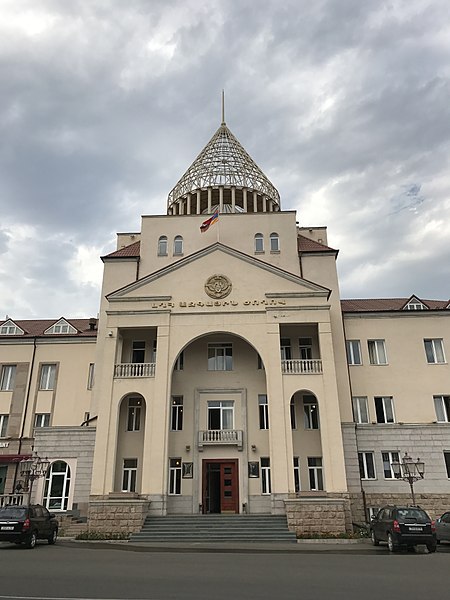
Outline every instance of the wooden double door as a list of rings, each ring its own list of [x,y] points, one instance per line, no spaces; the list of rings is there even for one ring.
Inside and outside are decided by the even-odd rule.
[[[204,514],[222,514],[224,513],[235,514],[239,513],[238,461],[234,459],[203,459],[202,464],[202,509]]]

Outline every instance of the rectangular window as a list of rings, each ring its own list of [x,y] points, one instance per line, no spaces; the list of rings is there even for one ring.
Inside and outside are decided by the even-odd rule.
[[[232,430],[234,425],[234,401],[208,401],[208,430]]]
[[[156,363],[157,355],[157,339],[154,339],[152,345],[152,363]]]
[[[399,452],[396,451],[390,452],[382,452],[382,457],[384,473],[384,477],[387,479],[395,479],[394,473],[392,469],[392,462],[399,462]]]
[[[260,370],[264,369],[264,365],[262,360],[259,354],[257,354],[257,369]]]
[[[280,340],[280,344],[281,360],[290,360],[291,358],[291,343],[289,338],[281,338]]]
[[[142,398],[129,398],[128,403],[127,431],[139,431],[140,429],[141,412],[142,404]]]
[[[137,458],[131,459],[124,459],[123,463],[123,467],[122,490],[124,492],[136,492],[137,464]]]
[[[146,345],[145,341],[132,341],[132,352],[131,363],[145,363],[145,349]]]
[[[424,343],[427,361],[430,364],[441,364],[446,362],[444,354],[443,341],[442,339],[424,339]]]
[[[290,409],[291,429],[293,430],[297,429],[296,409],[296,405],[294,400],[291,400],[290,407]]]
[[[301,490],[300,467],[300,462],[299,457],[293,457],[294,473],[294,479],[295,491],[298,492]]]
[[[308,466],[309,482],[310,490],[315,491],[324,490],[323,481],[323,476],[322,457],[308,457]]]
[[[374,460],[374,452],[358,452],[358,456],[360,476],[361,479],[376,479]]]
[[[56,364],[43,364],[41,367],[40,379],[39,390],[53,390],[55,385],[56,368]]]
[[[271,485],[270,462],[270,458],[266,457],[261,457],[260,462],[261,460],[261,474],[262,494],[266,495],[271,493]]]
[[[435,409],[438,422],[449,422],[450,418],[450,396],[446,395],[438,395],[433,397],[434,399]]]
[[[450,478],[450,452],[448,452],[444,451],[444,458],[446,469],[447,477]]]
[[[34,428],[47,427],[50,425],[50,413],[37,413],[36,412],[35,417]]]
[[[174,370],[176,371],[180,371],[184,370],[184,352],[182,351],[178,356],[176,361],[175,363]]]
[[[15,377],[16,371],[16,365],[4,365],[2,368],[0,386],[0,391],[12,391],[14,388]]]
[[[304,423],[305,429],[319,429],[319,417],[318,404],[314,396],[305,396],[303,400],[304,412]]]
[[[299,351],[300,359],[305,360],[313,359],[312,358],[312,338],[310,337],[305,337],[303,338],[299,338]]]
[[[181,458],[169,458],[169,495],[181,495],[182,464]]]
[[[183,396],[172,396],[171,413],[171,431],[181,431],[183,428]]]
[[[369,423],[368,401],[367,397],[352,397],[353,410],[354,422],[357,423],[364,424]]]
[[[393,402],[393,397],[374,397],[377,422],[379,423],[393,423],[395,422]]]
[[[213,371],[232,371],[232,344],[228,343],[222,344],[208,344],[208,370]]]
[[[385,346],[385,340],[368,340],[368,346],[369,358],[370,364],[375,365],[382,365],[387,364],[387,358]]]
[[[258,395],[259,417],[259,426],[261,430],[269,429],[269,421],[268,406],[267,395],[260,394]]]
[[[94,370],[95,366],[94,363],[90,363],[89,366],[88,373],[87,388],[88,390],[92,390],[93,389],[94,381]]]
[[[7,414],[0,414],[0,438],[2,438],[6,437],[7,430],[9,417]]]
[[[360,345],[360,340],[347,340],[346,343],[347,354],[348,364],[351,365],[362,365]]]

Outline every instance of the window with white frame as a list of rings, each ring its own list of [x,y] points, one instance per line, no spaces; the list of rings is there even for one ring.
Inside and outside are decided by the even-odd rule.
[[[234,401],[208,401],[208,430],[232,430],[234,423]]]
[[[441,364],[446,362],[444,353],[443,340],[441,339],[424,339],[424,344],[427,361],[430,364]]]
[[[171,405],[171,431],[182,431],[183,427],[183,396],[172,396]]]
[[[303,397],[304,419],[304,428],[310,430],[315,429],[319,429],[319,416],[318,403],[315,397],[307,395]]]
[[[390,396],[385,396],[381,397],[374,397],[375,406],[375,410],[377,419],[377,423],[394,423],[395,421],[393,398]]]
[[[139,431],[140,429],[141,416],[142,402],[142,398],[133,397],[128,399],[127,416],[127,431]]]
[[[94,385],[94,374],[95,366],[94,362],[89,364],[88,373],[87,388],[88,390],[92,390]]]
[[[132,348],[131,363],[145,363],[145,356],[146,342],[142,340],[136,340],[132,342]]]
[[[47,472],[45,480],[43,501],[45,507],[49,510],[59,510],[64,511],[68,509],[69,496],[71,481],[71,470],[69,465],[64,461],[54,461],[51,465]]]
[[[39,389],[42,390],[53,390],[55,386],[56,368],[56,364],[42,364],[41,367]]]
[[[137,469],[138,462],[137,458],[127,458],[129,459],[124,459],[123,464],[122,489],[123,492],[136,492]]]
[[[6,437],[7,430],[9,418],[9,415],[5,414],[0,414],[0,438],[2,438]]]
[[[366,424],[369,423],[368,398],[365,396],[356,396],[352,398],[354,422],[362,424]]]
[[[310,337],[301,337],[303,338],[299,338],[299,349],[300,359],[305,360],[313,359],[312,358],[312,338]]]
[[[289,338],[281,338],[280,340],[280,344],[281,360],[290,360],[291,358],[291,342]]]
[[[447,478],[450,478],[450,452],[448,451],[444,451],[444,462],[445,462]]]
[[[360,476],[361,479],[376,479],[375,467],[374,460],[374,452],[358,452],[358,457]]]
[[[260,253],[264,252],[264,239],[263,234],[259,233],[256,233],[254,237],[254,249],[255,253]]]
[[[36,413],[35,416],[34,426],[35,428],[48,427],[50,424],[50,413]]]
[[[294,474],[294,478],[295,492],[299,492],[301,489],[300,467],[300,460],[298,456],[294,456],[293,458]]]
[[[167,236],[160,236],[160,237],[158,241],[158,256],[167,256],[168,252],[168,243]]]
[[[307,461],[308,465],[309,485],[311,491],[318,491],[324,489],[323,480],[323,474],[322,457],[308,457]]]
[[[261,430],[265,430],[269,429],[269,423],[268,404],[267,395],[263,394],[258,394],[259,417],[259,426]]]
[[[437,420],[439,422],[450,422],[450,395],[437,395],[433,397],[434,399],[435,408]]]
[[[376,340],[368,340],[368,346],[369,360],[371,365],[383,365],[387,364],[387,358],[385,344],[385,340],[381,339]]]
[[[180,371],[184,370],[184,351],[181,351],[177,358],[174,366],[174,370],[176,371]]]
[[[347,357],[348,363],[350,365],[361,365],[362,363],[361,357],[360,340],[346,340]]]
[[[57,323],[54,324],[43,333],[47,334],[76,334],[77,330],[64,319],[60,319]]]
[[[426,306],[419,300],[415,298],[412,298],[404,308],[406,310],[427,310],[427,306]]]
[[[280,245],[279,236],[276,232],[272,232],[270,235],[270,251],[273,252],[279,252],[280,250]]]
[[[394,462],[398,463],[400,461],[399,456],[399,451],[383,451],[382,454],[382,458],[384,474],[385,479],[395,479],[394,473],[392,469],[392,463]]]
[[[181,458],[169,458],[169,495],[180,495],[181,493],[182,464]]]
[[[176,255],[182,255],[183,253],[183,237],[179,235],[174,237],[173,254]]]
[[[23,335],[24,331],[19,327],[11,320],[8,320],[0,326],[0,335]]]
[[[2,367],[0,385],[0,391],[11,391],[14,389],[14,385],[16,372],[16,365],[3,365]]]
[[[296,408],[296,404],[294,399],[292,399],[290,403],[290,411],[291,429],[296,431],[297,427]]]
[[[233,367],[232,354],[232,343],[210,343],[208,346],[208,371],[231,371]]]
[[[261,457],[260,461],[261,467],[261,475],[262,495],[266,495],[271,493],[271,482],[270,461],[270,457]]]

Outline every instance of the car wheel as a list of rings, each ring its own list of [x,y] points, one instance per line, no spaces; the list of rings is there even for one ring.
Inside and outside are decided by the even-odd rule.
[[[397,545],[394,544],[394,541],[391,533],[389,533],[387,539],[388,546],[389,552],[396,552],[397,550]]]
[[[35,531],[33,531],[30,535],[26,543],[26,548],[31,549],[32,549],[35,547],[37,539],[37,536]]]
[[[379,541],[376,537],[375,533],[372,529],[371,534],[371,539],[373,546],[377,546],[379,545]]]
[[[56,543],[58,533],[57,529],[54,529],[51,535],[47,538],[48,542],[48,544],[52,545]]]
[[[433,553],[436,552],[436,548],[437,549],[435,544],[427,544],[427,549],[429,553]]]

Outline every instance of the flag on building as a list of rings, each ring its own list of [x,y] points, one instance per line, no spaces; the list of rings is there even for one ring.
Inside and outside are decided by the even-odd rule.
[[[201,224],[200,229],[202,233],[206,232],[209,228],[209,227],[219,220],[219,209],[216,209],[214,213],[206,220]]]

